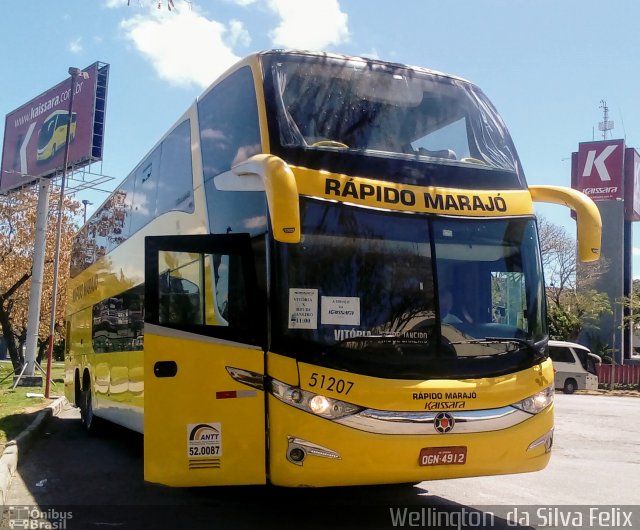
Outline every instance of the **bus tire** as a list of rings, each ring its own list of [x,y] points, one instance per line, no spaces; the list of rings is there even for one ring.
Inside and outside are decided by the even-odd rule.
[[[78,370],[76,370],[74,378],[74,405],[79,408],[81,407],[82,399],[82,394],[80,378]]]
[[[570,378],[565,381],[563,389],[563,393],[568,394],[573,394],[577,388],[577,383],[575,379],[571,378]]]
[[[96,435],[99,431],[99,426],[100,422],[94,413],[92,399],[92,392],[88,374],[85,375],[81,393],[80,407],[81,421],[85,431],[91,435]]]

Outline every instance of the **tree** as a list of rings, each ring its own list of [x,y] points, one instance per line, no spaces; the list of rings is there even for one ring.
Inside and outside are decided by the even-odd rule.
[[[5,339],[14,370],[20,369],[24,362],[23,347],[26,340],[28,308],[31,280],[38,193],[36,189],[31,188],[0,197],[0,286],[0,326]],[[51,302],[53,279],[53,264],[55,248],[58,195],[54,192],[51,197],[49,211],[49,220],[46,237],[45,264],[39,328],[39,357],[43,354],[49,333],[51,313]],[[73,236],[76,230],[74,223],[80,209],[80,203],[65,196],[63,211],[58,291],[56,311],[56,334],[60,339],[66,303],[66,287],[69,268],[69,258]]]
[[[606,294],[598,291],[595,287],[597,281],[608,267],[607,261],[603,258],[595,262],[581,263],[577,258],[575,239],[569,235],[564,227],[549,222],[543,217],[538,217],[538,223],[543,267],[545,275],[548,304],[548,314],[551,337],[558,340],[576,340],[581,331],[587,327],[596,328],[598,319],[602,316],[612,313],[611,304]]]
[[[630,329],[634,335],[640,332],[640,279],[633,279],[632,290],[630,297],[622,297],[620,300],[621,305],[628,310],[627,314],[623,317],[623,325],[625,329]]]

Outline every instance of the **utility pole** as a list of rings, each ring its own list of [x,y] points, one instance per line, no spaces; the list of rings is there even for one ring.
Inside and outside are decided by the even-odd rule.
[[[25,362],[20,373],[14,380],[13,389],[20,383],[24,386],[41,386],[42,382],[41,377],[35,375],[36,366],[38,333],[40,318],[40,304],[43,287],[44,268],[49,201],[50,179],[45,177],[38,182],[39,191],[36,215],[36,226],[30,290],[27,323],[27,332],[25,346]]]
[[[71,78],[71,92],[69,101],[68,116],[68,121],[66,133],[66,140],[58,206],[58,213],[56,235],[56,242],[54,259],[53,280],[50,323],[47,359],[48,360],[46,374],[45,398],[49,398],[50,392],[50,387],[51,369],[56,318],[57,299],[61,238],[65,186],[69,162],[69,148],[73,110],[73,102],[77,78],[83,74],[80,68],[70,67],[68,71]]]

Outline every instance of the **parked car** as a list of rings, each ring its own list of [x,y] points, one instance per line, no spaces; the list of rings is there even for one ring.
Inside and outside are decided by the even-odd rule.
[[[591,353],[587,347],[575,343],[560,341],[549,341],[549,352],[553,363],[555,374],[555,389],[562,389],[564,393],[571,394],[577,390],[594,390],[598,388],[598,378],[596,369],[596,365],[601,363],[601,358],[597,355]]]

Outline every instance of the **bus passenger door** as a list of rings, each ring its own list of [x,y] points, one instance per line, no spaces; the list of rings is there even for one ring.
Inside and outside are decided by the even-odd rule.
[[[201,486],[239,484],[264,484],[266,480],[265,444],[264,350],[266,323],[264,296],[258,293],[250,236],[245,234],[146,237],[145,244],[144,412],[144,474],[147,481],[173,486]]]

